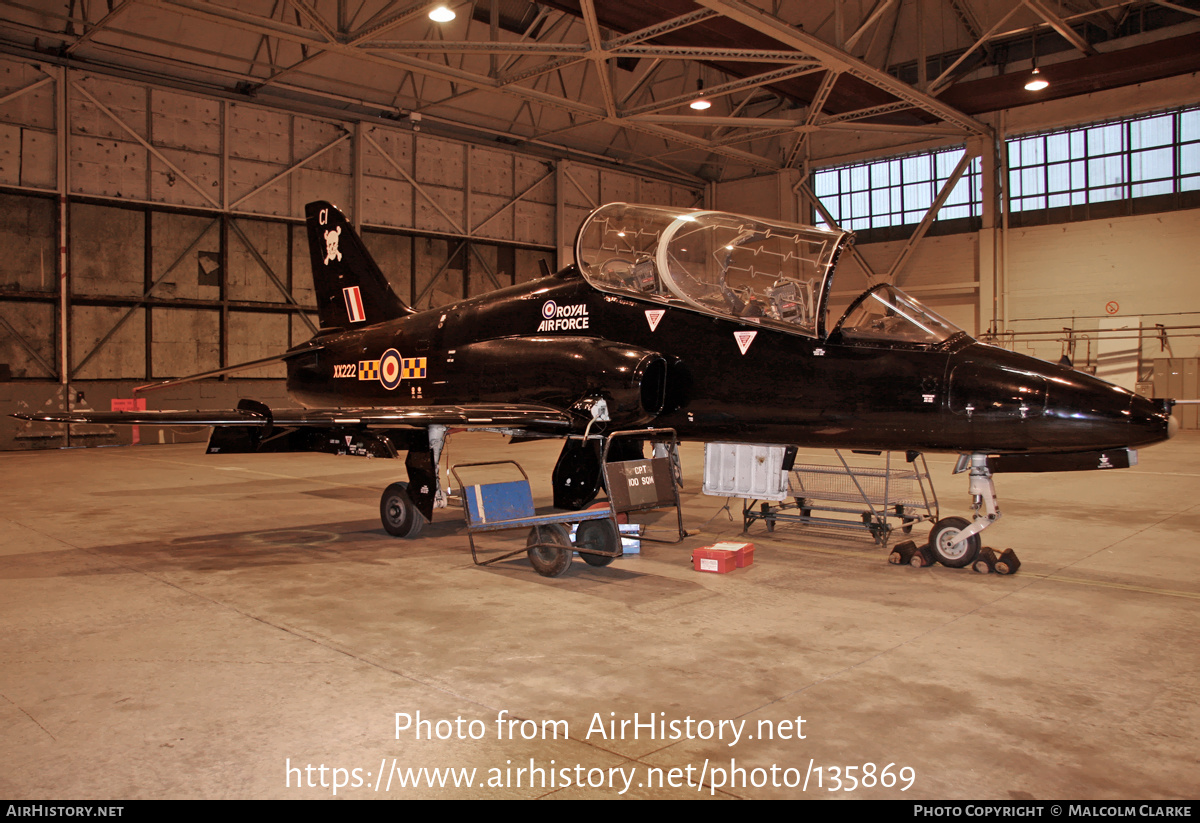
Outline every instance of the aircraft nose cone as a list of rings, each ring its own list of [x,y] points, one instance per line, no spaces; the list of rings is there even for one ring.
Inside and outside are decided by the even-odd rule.
[[[1179,422],[1175,416],[1170,413],[1170,401],[1154,400],[1138,395],[1133,395],[1130,402],[1131,423],[1143,439],[1141,443],[1130,445],[1147,445],[1173,437],[1179,429]]]

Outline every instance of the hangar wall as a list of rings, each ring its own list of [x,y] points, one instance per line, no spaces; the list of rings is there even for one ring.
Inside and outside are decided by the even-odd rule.
[[[539,260],[555,269],[569,261],[575,230],[591,207],[616,199],[684,206],[702,205],[705,189],[613,169],[528,155],[422,133],[410,123],[352,121],[328,112],[284,112],[248,102],[0,56],[0,260],[0,449],[66,444],[60,428],[21,424],[6,415],[22,408],[84,404],[100,410],[147,381],[197,373],[274,355],[312,335],[316,324],[303,219],[304,203],[323,198],[345,209],[401,297],[419,309],[440,305],[541,275]],[[206,383],[148,396],[151,408],[232,407],[241,396],[286,402],[278,364],[224,378],[216,389]],[[88,428],[75,426],[71,442],[94,442]],[[128,442],[129,434],[107,434],[104,442]]]

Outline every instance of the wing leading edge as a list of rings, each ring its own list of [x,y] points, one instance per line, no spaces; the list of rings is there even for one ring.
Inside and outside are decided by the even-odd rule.
[[[104,412],[100,411],[17,413],[14,417],[35,422],[69,424],[128,425],[193,425],[259,427],[307,427],[322,428],[332,426],[389,427],[407,427],[422,428],[433,425],[518,429],[536,433],[565,434],[575,422],[569,413],[551,407],[515,404],[419,406],[387,408],[288,409],[273,410],[254,402],[236,410],[151,411]]]

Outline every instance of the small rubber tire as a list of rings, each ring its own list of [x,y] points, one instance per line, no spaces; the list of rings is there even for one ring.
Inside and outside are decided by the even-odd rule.
[[[568,530],[563,526],[558,524],[543,526],[536,526],[532,528],[527,539],[528,557],[532,566],[541,576],[556,577],[564,573],[571,564],[573,553]]]
[[[381,521],[385,530],[392,536],[409,539],[417,537],[422,530],[427,520],[412,501],[407,492],[408,483],[398,482],[390,485],[385,489],[381,497],[380,506]]]
[[[621,539],[619,533],[610,519],[605,518],[601,520],[593,520],[581,522],[577,528],[575,544],[577,549],[581,547],[606,552],[619,552],[621,547]],[[589,566],[602,567],[609,565],[615,560],[616,556],[592,554],[584,551],[579,551],[580,556]]]
[[[969,524],[966,519],[959,517],[947,517],[938,521],[930,532],[929,546],[937,561],[947,567],[960,568],[972,565],[981,550],[981,540],[979,534],[974,534],[955,548],[952,544],[959,533],[968,528]]]

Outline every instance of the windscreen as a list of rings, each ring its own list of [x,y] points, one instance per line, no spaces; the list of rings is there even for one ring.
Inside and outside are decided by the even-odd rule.
[[[890,284],[882,284],[865,293],[847,311],[838,328],[846,342],[871,342],[928,346],[939,345],[963,331]]]

